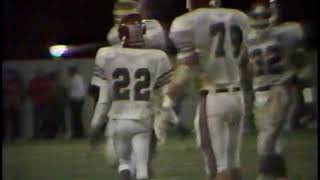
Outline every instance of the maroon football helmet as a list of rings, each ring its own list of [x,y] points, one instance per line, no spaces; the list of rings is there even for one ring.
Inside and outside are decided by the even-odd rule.
[[[142,22],[142,18],[140,14],[128,14],[123,17],[120,22],[118,31],[120,40],[123,44],[124,47],[140,47],[144,46],[144,37],[143,37],[146,32],[146,28],[145,23]]]

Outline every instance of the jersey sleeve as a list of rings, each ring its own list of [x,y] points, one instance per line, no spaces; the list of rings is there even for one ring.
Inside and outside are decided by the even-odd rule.
[[[108,43],[112,46],[114,46],[120,44],[120,40],[118,34],[118,30],[117,32],[118,26],[116,25],[112,27],[108,33],[107,36]]]
[[[183,17],[179,17],[174,20],[171,26],[170,33],[170,38],[173,42],[178,51],[177,56],[177,62],[183,64],[187,64],[191,65],[193,64],[197,64],[198,59],[197,59],[193,37],[193,34],[192,23],[190,20],[186,19],[182,16]]]
[[[107,86],[108,84],[108,82],[106,76],[105,69],[105,65],[106,59],[104,49],[99,49],[96,56],[95,63],[93,71],[93,75],[91,80],[91,84],[99,87],[103,86]]]
[[[158,49],[165,50],[166,46],[165,33],[160,23],[156,20],[152,19],[147,19],[149,20],[144,20],[144,22],[146,25],[146,31],[145,40],[146,48],[154,49]]]
[[[247,15],[241,12],[237,12],[239,13],[235,13],[234,17],[237,19],[237,23],[241,29],[241,41],[243,42],[242,47],[241,46],[242,52],[239,54],[243,54],[246,46],[248,45],[248,39],[251,39],[249,38],[250,30],[250,26],[249,19]]]
[[[161,88],[162,87],[170,82],[170,80],[172,73],[173,70],[172,65],[170,61],[168,56],[164,53],[163,53],[159,61],[157,75],[156,74],[156,79],[154,88],[157,89]]]
[[[303,28],[302,27],[299,23],[292,22],[288,22],[278,26],[275,31],[275,35],[288,50],[293,50],[301,46],[304,36]]]

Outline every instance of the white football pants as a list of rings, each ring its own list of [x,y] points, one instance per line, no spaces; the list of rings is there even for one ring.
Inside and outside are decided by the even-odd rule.
[[[218,173],[227,169],[237,168],[240,167],[240,160],[239,156],[241,143],[241,139],[243,128],[243,100],[241,97],[241,92],[239,91],[237,92],[231,92],[221,93],[209,92],[206,98],[206,106],[207,124],[210,137],[206,138],[201,138],[205,136],[203,136],[200,125],[200,115],[201,117],[200,105],[197,106],[197,110],[194,123],[197,137],[198,146],[200,146],[205,160],[206,170],[207,174],[210,176],[214,173],[210,165],[211,161],[215,161],[215,167]],[[214,156],[213,159],[210,154],[211,153],[207,153],[210,146],[204,147],[203,148],[203,144],[210,144]],[[211,141],[209,143],[203,141],[207,141]]]
[[[129,170],[136,173],[136,179],[146,179],[149,177],[148,173],[148,169],[149,153],[151,132],[152,128],[141,120],[123,119],[113,119],[108,123],[112,123],[113,130],[112,131],[112,135],[115,151],[118,158],[119,165],[118,168],[118,172],[125,170]]]
[[[284,143],[284,126],[287,120],[289,120],[290,110],[289,108],[292,101],[291,100],[294,95],[294,92],[282,86],[274,86],[271,90],[267,91],[256,92],[255,112],[256,120],[256,124],[258,131],[257,143],[257,147],[258,155],[261,155],[275,153],[280,153],[283,151]]]

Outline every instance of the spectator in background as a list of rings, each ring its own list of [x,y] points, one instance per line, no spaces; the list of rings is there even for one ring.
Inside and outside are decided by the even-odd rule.
[[[80,138],[84,136],[84,133],[82,121],[82,108],[84,103],[84,99],[86,94],[86,91],[84,83],[83,78],[79,73],[76,67],[74,66],[73,66],[68,68],[68,74],[69,78],[68,87],[68,92],[70,104],[71,114],[71,138]]]
[[[65,135],[66,126],[65,119],[65,108],[67,101],[66,91],[60,80],[59,75],[59,71],[55,71],[51,73],[50,72],[49,77],[52,83],[52,86],[49,92],[48,103],[49,108],[48,115],[48,123],[45,124],[47,136],[49,138],[54,138],[60,132]]]
[[[24,90],[23,84],[19,73],[15,70],[9,70],[3,73],[3,98],[4,96],[3,103],[3,111],[4,115],[3,128],[4,126],[3,133],[3,138],[6,140],[13,140],[17,138],[21,137],[22,128],[21,127],[21,108],[23,104]]]
[[[28,93],[32,100],[33,106],[34,128],[34,132],[33,134],[34,138],[43,138],[45,135],[44,128],[45,130],[45,125],[48,121],[48,103],[49,105],[48,99],[50,90],[52,87],[52,83],[46,74],[44,74],[40,69],[35,72],[35,76],[30,81],[28,89]]]

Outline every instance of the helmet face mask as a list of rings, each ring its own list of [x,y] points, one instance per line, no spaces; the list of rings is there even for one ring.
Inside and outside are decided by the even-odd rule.
[[[126,15],[121,19],[118,31],[119,33],[119,38],[122,43],[124,47],[140,47],[144,46],[144,37],[143,37],[146,32],[146,28],[145,23],[142,22],[142,19],[140,15],[138,14],[129,14],[127,15]]]
[[[263,5],[258,5],[254,7],[249,14],[250,19],[251,23],[251,27],[255,28],[256,29],[265,29],[269,27],[270,27],[271,23],[270,24],[271,12],[269,8]]]

